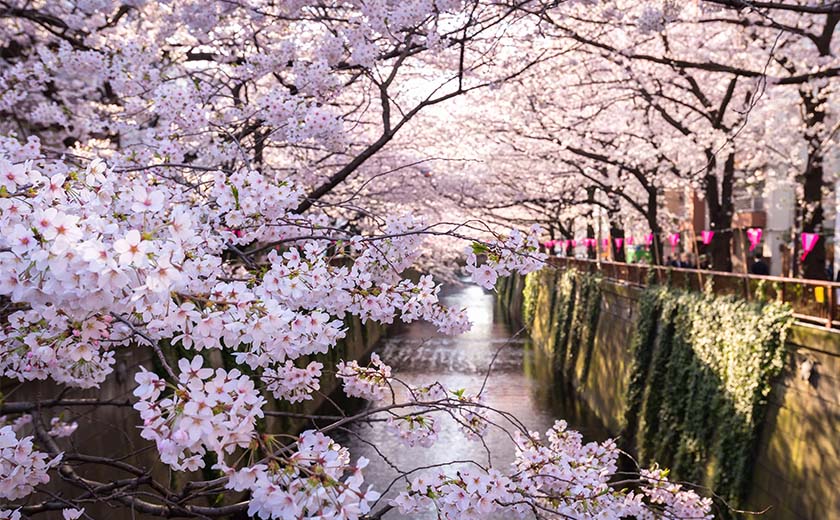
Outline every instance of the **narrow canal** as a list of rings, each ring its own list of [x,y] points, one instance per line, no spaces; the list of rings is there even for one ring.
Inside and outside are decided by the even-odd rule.
[[[416,323],[395,329],[375,350],[393,369],[393,375],[409,385],[423,386],[437,380],[448,389],[464,389],[472,395],[480,390],[494,355],[498,352],[484,392],[485,404],[497,409],[513,413],[529,430],[543,433],[558,419],[565,419],[571,428],[581,431],[585,440],[604,440],[609,435],[595,416],[564,386],[554,381],[550,362],[532,347],[524,332],[513,338],[517,331],[505,320],[492,294],[475,285],[448,288],[441,298],[447,306],[467,307],[473,327],[468,333],[458,336],[441,336],[428,324]],[[437,442],[430,448],[406,448],[382,422],[357,426],[348,433],[336,436],[336,440],[349,447],[354,458],[364,456],[371,461],[365,472],[366,480],[380,491],[387,489],[401,471],[455,461],[473,460],[488,466],[488,451],[492,458],[489,462],[500,471],[508,472],[514,457],[514,448],[508,434],[492,426],[486,440],[487,450],[482,443],[468,440],[453,421],[442,418],[442,426]],[[393,485],[386,498],[404,490],[406,483],[401,480]],[[401,518],[399,512],[395,510],[385,515],[386,519]],[[411,518],[436,518],[435,513],[424,515]]]

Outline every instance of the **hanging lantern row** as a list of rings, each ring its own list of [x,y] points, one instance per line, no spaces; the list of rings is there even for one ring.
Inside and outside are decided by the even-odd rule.
[[[575,248],[580,243],[588,249],[597,249],[598,241],[594,238],[585,238],[581,241],[573,239],[563,240],[552,240],[542,243],[548,249],[552,249],[560,244],[564,249]],[[802,254],[799,260],[804,260],[815,247],[819,239],[819,233],[801,233]],[[747,228],[746,233],[750,245],[748,251],[753,252],[762,240],[763,232],[762,228]],[[624,245],[630,246],[634,244],[633,236],[624,238],[617,237],[612,240],[616,250],[622,250]],[[701,235],[702,244],[707,246],[711,244],[716,231],[708,230],[702,230]],[[668,238],[672,253],[678,245],[680,240],[680,232],[668,234]],[[645,246],[649,248],[653,244],[654,234],[650,233],[645,236]],[[610,246],[610,238],[602,238],[601,243],[604,250]]]

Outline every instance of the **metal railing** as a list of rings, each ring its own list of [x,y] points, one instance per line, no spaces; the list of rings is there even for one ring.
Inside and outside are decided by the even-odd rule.
[[[710,280],[714,294],[733,295],[749,300],[773,300],[787,303],[792,307],[795,318],[801,321],[822,325],[829,328],[840,328],[840,283],[818,280],[752,275],[697,269],[691,269],[643,264],[634,264],[562,257],[550,257],[550,263],[560,268],[574,268],[582,272],[599,273],[606,278],[644,287],[651,280],[658,284],[690,290],[701,291]]]

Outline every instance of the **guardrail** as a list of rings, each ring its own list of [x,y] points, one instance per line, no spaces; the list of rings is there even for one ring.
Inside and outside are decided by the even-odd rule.
[[[750,300],[774,300],[787,303],[792,307],[795,318],[801,321],[822,325],[829,328],[840,328],[840,283],[817,280],[741,274],[707,270],[612,262],[564,257],[551,257],[549,263],[561,268],[574,268],[583,272],[600,273],[606,278],[644,287],[652,279],[658,284],[699,291],[710,281],[714,294],[733,295]]]

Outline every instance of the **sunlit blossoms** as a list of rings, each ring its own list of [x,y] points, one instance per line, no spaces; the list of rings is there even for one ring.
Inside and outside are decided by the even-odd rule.
[[[539,269],[544,263],[547,256],[539,251],[539,227],[532,227],[529,233],[525,234],[517,230],[513,230],[508,237],[495,240],[487,244],[481,243],[475,243],[472,247],[467,249],[466,269],[471,275],[473,281],[487,289],[493,288],[499,276],[507,276],[514,272],[528,273]],[[484,255],[485,260],[483,264],[478,263],[477,255]]]
[[[421,244],[413,233],[390,240],[387,245],[353,241],[353,267],[333,265],[326,241],[315,241],[279,254],[273,250],[265,257],[271,268],[259,273],[224,264],[225,244],[271,241],[285,235],[307,233],[303,227],[286,225],[283,210],[295,204],[296,196],[282,183],[259,180],[250,173],[211,182],[202,207],[192,207],[193,190],[166,189],[166,204],[157,199],[140,213],[131,209],[139,194],[157,193],[166,188],[151,187],[147,179],[128,180],[92,162],[84,172],[73,170],[74,181],[62,180],[59,187],[27,162],[19,176],[32,187],[27,193],[6,199],[1,221],[11,229],[33,229],[32,237],[23,232],[0,237],[7,250],[0,253],[1,291],[16,302],[25,302],[32,307],[12,314],[1,345],[0,367],[5,375],[23,380],[51,378],[85,388],[101,383],[112,369],[116,349],[133,341],[144,343],[170,338],[187,348],[198,350],[229,348],[240,362],[255,368],[329,350],[343,335],[342,322],[334,317],[350,312],[386,323],[403,314],[406,320],[426,318],[445,330],[463,330],[464,315],[439,306],[436,288],[427,277],[418,284],[396,279],[389,269],[396,263],[406,268]],[[72,171],[66,163],[42,163],[42,168]],[[393,232],[411,231],[408,219],[399,219]],[[233,276],[245,277],[240,281],[224,281]]]

